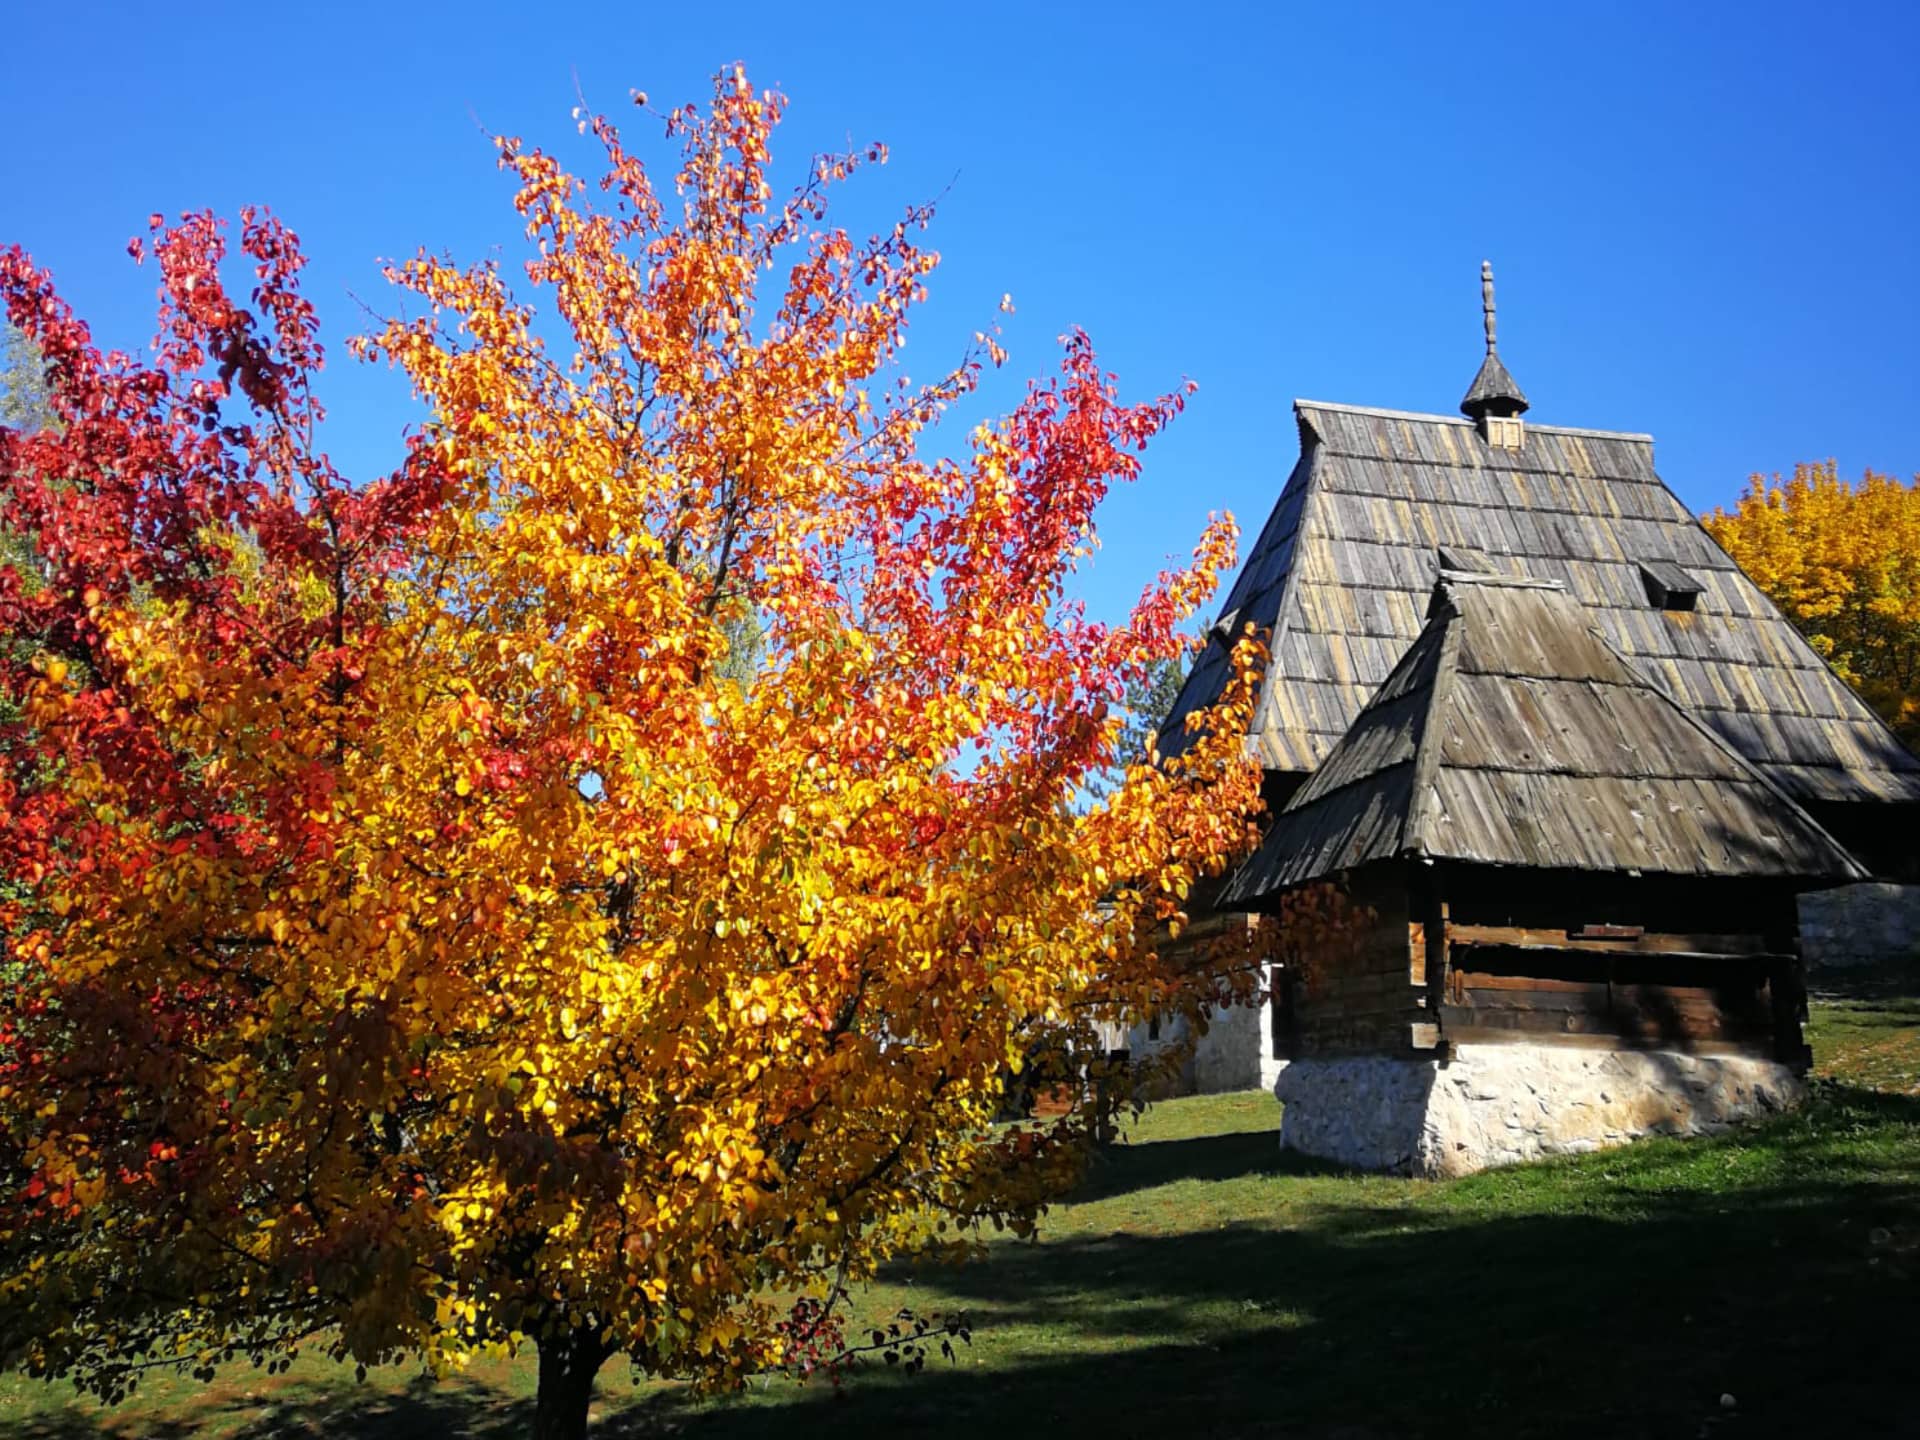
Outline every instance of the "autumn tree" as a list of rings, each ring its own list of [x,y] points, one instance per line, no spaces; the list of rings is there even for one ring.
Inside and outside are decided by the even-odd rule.
[[[420,306],[362,344],[406,372],[433,417],[392,476],[349,485],[315,447],[317,346],[294,237],[266,215],[242,217],[250,302],[223,284],[224,230],[206,215],[153,226],[164,299],[155,361],[101,353],[23,254],[0,257],[5,310],[46,356],[55,428],[0,432],[0,524],[38,536],[47,584],[0,567],[0,622],[9,638],[0,865],[23,882],[0,913],[12,957],[0,1022],[0,1348],[7,1359],[117,1395],[149,1364],[208,1366],[240,1353],[277,1366],[307,1337],[344,1359],[453,1365],[482,1346],[538,1349],[537,1434],[579,1435],[604,1360],[719,1385],[832,1347],[839,1295],[886,1257],[1031,1224],[1095,1119],[1091,1108],[1044,1132],[988,1124],[1025,1054],[1098,1047],[1097,1024],[1218,999],[1229,973],[1168,978],[1143,939],[1249,840],[1258,774],[1239,753],[1256,654],[1191,747],[1088,806],[1087,782],[1114,761],[1123,689],[1166,659],[1233,552],[1225,519],[1115,627],[1089,621],[1067,595],[1100,501],[1183,399],[1124,404],[1081,335],[1011,413],[936,448],[930,430],[1003,355],[990,334],[931,384],[899,373],[904,327],[934,267],[920,211],[864,242],[827,223],[828,193],[879,150],[818,157],[790,196],[774,199],[768,149],[783,103],[730,72],[709,105],[660,116],[679,156],[660,184],[607,119],[583,117],[605,169],[588,187],[543,151],[500,140],[544,310],[516,296],[502,270],[420,256],[391,273]]]
[[[1733,512],[1717,509],[1703,520],[1711,534],[1836,669],[1910,745],[1920,746],[1920,477],[1910,484],[1868,470],[1857,484],[1843,480],[1830,462],[1798,465],[1790,480],[1754,476]]]

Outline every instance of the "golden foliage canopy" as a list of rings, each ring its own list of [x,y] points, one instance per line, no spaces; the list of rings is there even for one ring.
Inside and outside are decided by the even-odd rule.
[[[1710,532],[1849,683],[1912,745],[1920,745],[1920,478],[1908,483],[1868,470],[1858,482],[1844,481],[1830,462],[1798,465],[1790,479],[1755,477],[1732,512],[1718,508],[1703,520]]]

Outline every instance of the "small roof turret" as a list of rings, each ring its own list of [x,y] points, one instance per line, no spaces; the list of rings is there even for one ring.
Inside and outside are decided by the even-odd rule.
[[[1515,417],[1529,409],[1529,402],[1497,354],[1493,271],[1490,261],[1482,261],[1483,310],[1486,350],[1485,358],[1460,407],[1462,413],[1477,421],[1483,421],[1488,417]]]

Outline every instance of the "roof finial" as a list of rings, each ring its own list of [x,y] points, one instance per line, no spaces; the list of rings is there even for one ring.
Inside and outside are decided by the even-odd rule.
[[[1526,398],[1498,356],[1496,341],[1496,320],[1492,266],[1490,261],[1482,261],[1481,280],[1486,356],[1461,406],[1463,413],[1481,423],[1484,432],[1486,417],[1516,417],[1529,408]]]
[[[1483,260],[1481,270],[1484,323],[1487,353],[1491,355],[1497,353],[1496,332],[1496,313],[1493,272],[1490,260]]]

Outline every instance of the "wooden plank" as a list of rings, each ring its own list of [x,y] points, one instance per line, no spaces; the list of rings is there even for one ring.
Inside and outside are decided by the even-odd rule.
[[[1562,1012],[1528,1009],[1495,1009],[1448,1004],[1441,1008],[1441,1024],[1450,1041],[1459,1044],[1461,1032],[1469,1029],[1497,1032],[1524,1032],[1535,1035],[1588,1034],[1612,1034],[1614,1029],[1606,1016],[1574,1012]]]
[[[1593,1014],[1603,1016],[1611,1012],[1610,988],[1603,982],[1583,984],[1562,982],[1537,988],[1519,985],[1497,988],[1478,988],[1468,985],[1452,993],[1452,1003],[1480,1010],[1527,1010]]]
[[[1498,974],[1469,970],[1462,967],[1455,970],[1456,988],[1463,992],[1480,991],[1557,991],[1582,992],[1592,989],[1597,983],[1602,990],[1607,989],[1605,980],[1573,980],[1543,976]]]
[[[1531,950],[1554,950],[1593,953],[1716,955],[1758,958],[1772,953],[1763,935],[1714,933],[1691,934],[1645,933],[1631,937],[1609,938],[1580,938],[1565,930],[1515,926],[1449,924],[1448,942],[1461,947],[1481,946]]]
[[[1629,1039],[1685,1041],[1746,1038],[1765,1044],[1774,1033],[1770,1003],[1760,991],[1729,996],[1706,988],[1639,985],[1610,986],[1603,983],[1543,982],[1531,988],[1511,977],[1493,977],[1502,984],[1477,988],[1471,976],[1466,984],[1453,987],[1442,1013],[1444,1023],[1449,1013],[1465,1025],[1531,1030],[1543,1033],[1613,1033]]]
[[[1463,1031],[1504,1032],[1542,1036],[1579,1036],[1609,1038],[1619,1042],[1690,1049],[1702,1042],[1736,1043],[1744,1039],[1764,1050],[1768,1046],[1769,1030],[1721,1024],[1719,1016],[1654,1017],[1596,1013],[1587,1010],[1495,1009],[1473,1006],[1444,1006],[1441,1019],[1450,1040],[1459,1043]]]
[[[1688,1054],[1766,1054],[1766,1047],[1747,1039],[1699,1038],[1676,1041],[1609,1034],[1556,1033],[1551,1036],[1551,1043],[1558,1047],[1592,1050],[1627,1049],[1679,1049]],[[1477,1024],[1468,1016],[1456,1015],[1444,1021],[1448,1041],[1455,1045],[1541,1043],[1544,1037],[1541,1032],[1522,1028]]]
[[[1678,985],[1501,974],[1456,970],[1452,993],[1487,997],[1481,1003],[1510,1003],[1498,998],[1505,995],[1590,995],[1598,993],[1629,1005],[1669,1005],[1711,1008],[1738,1014],[1750,1009],[1757,1014],[1769,1007],[1764,978],[1755,974],[1722,986]]]

